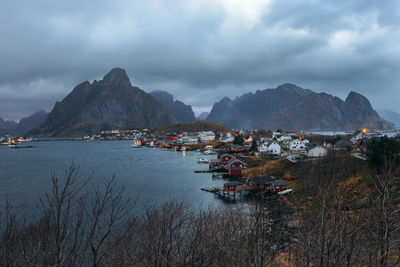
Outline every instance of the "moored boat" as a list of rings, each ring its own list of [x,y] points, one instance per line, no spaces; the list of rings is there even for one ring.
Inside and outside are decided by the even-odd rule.
[[[136,141],[132,144],[132,148],[139,148],[143,145],[142,144],[139,140],[134,140]]]
[[[208,164],[209,162],[209,160],[208,159],[200,158],[199,160],[198,158],[198,163],[203,163]]]
[[[206,150],[202,153],[205,155],[209,155],[216,154],[218,153],[213,150]]]

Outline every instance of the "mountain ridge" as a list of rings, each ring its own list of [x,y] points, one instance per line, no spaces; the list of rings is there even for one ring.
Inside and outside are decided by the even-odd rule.
[[[13,136],[21,136],[23,135],[30,130],[31,130],[39,125],[45,120],[48,114],[43,110],[42,110],[35,112],[29,116],[21,119],[18,123],[15,121],[4,121],[1,117],[0,120],[0,136],[10,135]]]
[[[102,80],[91,83],[87,81],[83,82],[78,85],[61,101],[57,102],[45,121],[38,127],[27,134],[34,136],[72,136],[92,134],[97,133],[102,130],[108,130],[118,128],[150,128],[169,125],[176,123],[175,119],[170,112],[167,107],[139,88],[132,85],[125,71],[120,68],[115,68],[106,74]]]
[[[168,107],[171,112],[178,122],[185,122],[194,121],[196,120],[195,115],[193,111],[191,106],[189,105],[184,104],[183,102],[178,100],[174,100],[174,99],[173,95],[168,93],[168,92],[160,90],[156,90],[149,93],[160,102]]]
[[[304,89],[293,84],[286,83],[272,89],[258,90],[254,93],[248,93],[236,98],[232,100],[226,96],[215,104],[206,120],[221,123],[229,127],[234,128],[271,129],[300,130],[353,130],[365,127],[372,129],[392,128],[390,124],[380,118],[378,114],[374,111],[368,99],[360,94],[351,91],[344,101],[338,97],[330,95],[326,93],[317,93],[308,89]]]

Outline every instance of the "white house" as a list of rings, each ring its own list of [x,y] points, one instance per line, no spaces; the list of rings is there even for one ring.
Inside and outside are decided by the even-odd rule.
[[[206,131],[202,132],[199,132],[198,134],[198,138],[203,142],[207,142],[214,141],[215,139],[215,133],[211,131]]]
[[[305,145],[304,141],[297,139],[293,139],[295,140],[290,141],[289,146],[289,150],[298,151],[305,150]]]
[[[198,137],[196,136],[183,136],[182,139],[181,138],[183,144],[197,144],[198,142]]]
[[[229,132],[225,133],[221,133],[219,140],[219,141],[224,143],[233,142],[234,140],[234,139],[231,133]]]
[[[265,142],[260,145],[259,148],[259,152],[264,153],[262,154],[267,154],[280,155],[281,153],[281,147],[278,142],[277,142],[274,140],[270,140],[269,142]]]
[[[282,142],[287,140],[291,140],[292,138],[292,137],[287,135],[284,135],[280,136],[277,140],[277,141]]]
[[[352,143],[356,143],[359,140],[365,137],[367,131],[368,130],[364,129],[361,131],[357,131],[353,134],[352,135],[350,139],[350,140]]]
[[[327,152],[327,149],[321,146],[314,146],[307,150],[307,156],[310,157],[322,157],[326,156]]]

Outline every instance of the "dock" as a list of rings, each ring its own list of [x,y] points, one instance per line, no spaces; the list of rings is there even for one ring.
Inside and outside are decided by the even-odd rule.
[[[220,191],[222,189],[215,187],[211,187],[213,188],[201,188],[201,190],[212,193],[216,193]]]
[[[195,170],[194,173],[211,173],[214,171],[210,170]]]

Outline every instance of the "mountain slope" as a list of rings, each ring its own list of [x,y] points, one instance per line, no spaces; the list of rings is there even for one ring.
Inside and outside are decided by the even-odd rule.
[[[198,120],[206,120],[209,114],[209,112],[203,112],[198,116],[195,118]]]
[[[366,127],[372,129],[392,128],[390,124],[380,118],[379,116],[373,109],[367,98],[355,92],[351,92],[348,96],[345,101],[325,93],[316,93],[310,90],[304,89],[292,84],[283,84],[274,89],[258,90],[255,94],[251,93],[245,94],[233,100],[226,97],[214,105],[212,110],[206,120],[221,123],[229,127],[235,128],[275,129],[298,130],[351,130]]]
[[[381,117],[386,120],[394,124],[396,127],[400,127],[400,113],[394,111],[388,110],[379,110],[378,112]]]
[[[149,128],[174,124],[176,121],[166,106],[160,103],[150,95],[141,90],[140,88],[132,86],[124,70],[120,68],[115,68],[108,73],[102,80],[93,82],[92,84],[87,81],[80,84],[73,89],[71,93],[64,98],[61,102],[57,102],[45,121],[37,128],[30,132],[29,135],[40,136],[71,136],[91,134],[104,130],[108,130],[118,128]]]
[[[19,123],[18,123],[14,121],[6,121],[4,122],[0,117],[0,136],[10,135],[11,136],[20,136],[24,135],[27,131],[31,130],[36,127],[40,125],[46,118],[48,114],[44,111],[43,110],[34,113],[31,115],[25,118],[21,119]]]
[[[191,106],[190,105],[186,105],[182,102],[178,100],[174,100],[172,95],[165,91],[154,91],[150,93],[150,94],[159,101],[163,104],[167,106],[174,116],[178,122],[186,122],[193,121],[196,119],[193,111]]]

